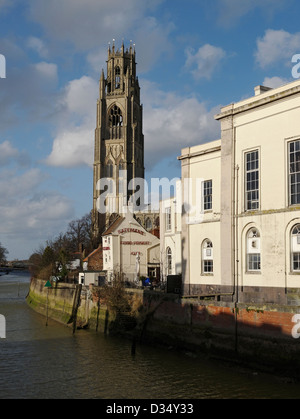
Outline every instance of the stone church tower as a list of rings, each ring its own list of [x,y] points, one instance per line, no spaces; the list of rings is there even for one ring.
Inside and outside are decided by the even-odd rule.
[[[134,47],[130,44],[130,48],[125,50],[124,43],[119,51],[114,45],[108,49],[107,72],[106,79],[103,69],[101,75],[99,97],[97,104],[97,123],[95,131],[93,195],[93,232],[96,240],[113,219],[116,214],[122,214],[122,207],[127,205],[133,191],[127,187],[129,182],[137,178],[144,178],[144,140],[142,123],[143,119],[143,109],[140,103],[140,89],[138,79],[136,75],[136,56]]]

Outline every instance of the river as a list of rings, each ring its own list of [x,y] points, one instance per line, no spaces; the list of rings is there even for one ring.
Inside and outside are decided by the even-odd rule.
[[[131,342],[122,338],[107,336],[95,331],[78,329],[74,335],[71,329],[54,321],[49,320],[46,327],[45,318],[28,307],[25,300],[29,287],[29,274],[21,272],[13,272],[0,276],[0,312],[6,319],[6,337],[0,339],[0,399],[149,399],[153,400],[168,399],[176,400],[191,399],[250,399],[265,398],[269,399],[300,398],[300,384],[286,383],[259,372],[245,370],[196,357],[189,353],[177,353],[171,349],[156,348],[145,345],[137,345],[135,355],[131,355]]]

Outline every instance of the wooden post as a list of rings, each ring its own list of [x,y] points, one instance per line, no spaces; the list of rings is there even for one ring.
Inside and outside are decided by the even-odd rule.
[[[73,310],[73,335],[75,332],[76,328],[77,316],[78,308],[80,304],[80,300],[81,294],[82,284],[77,284],[79,285],[76,285],[74,301]]]
[[[48,290],[49,290],[47,287],[47,291],[46,304],[46,326],[48,326]]]

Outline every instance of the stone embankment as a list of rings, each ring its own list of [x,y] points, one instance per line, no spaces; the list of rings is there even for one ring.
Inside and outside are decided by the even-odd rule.
[[[199,352],[202,356],[215,357],[237,362],[273,373],[281,373],[293,379],[300,379],[300,324],[295,316],[300,312],[300,308],[270,305],[251,305],[206,300],[183,298],[177,295],[147,290],[135,289],[125,290],[131,297],[132,309],[126,312],[111,310],[95,297],[95,287],[83,287],[79,285],[55,284],[50,288],[45,288],[45,281],[32,279],[27,302],[35,311],[72,327],[74,333],[77,328],[89,328],[100,332],[123,334],[133,340],[133,346],[138,342],[167,345],[180,350]]]

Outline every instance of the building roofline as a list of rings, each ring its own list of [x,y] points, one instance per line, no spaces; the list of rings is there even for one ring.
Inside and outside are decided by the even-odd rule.
[[[207,154],[216,152],[221,150],[221,140],[216,140],[212,142],[208,142],[197,146],[189,147],[182,149],[182,155],[177,157],[178,160],[182,160],[194,157],[205,155]]]
[[[260,106],[266,105],[289,97],[300,93],[300,80],[285,84],[277,88],[272,89],[264,86],[255,86],[255,95],[247,99],[234,103],[228,105],[221,108],[221,112],[213,117],[217,120],[227,117],[231,115],[234,115],[251,110]]]

